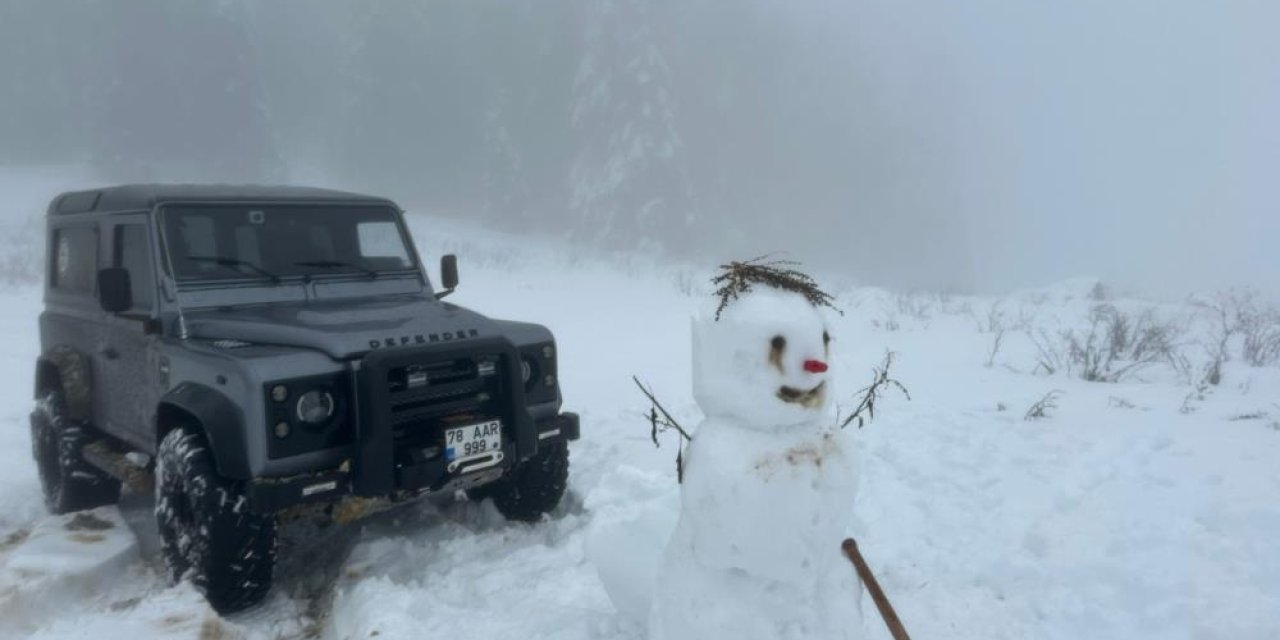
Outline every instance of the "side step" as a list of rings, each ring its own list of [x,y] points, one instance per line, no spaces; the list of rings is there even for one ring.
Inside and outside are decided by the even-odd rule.
[[[146,462],[137,462],[129,457],[130,451],[108,439],[99,439],[85,446],[82,450],[82,456],[87,462],[118,479],[134,493],[154,493],[154,476],[146,467]]]

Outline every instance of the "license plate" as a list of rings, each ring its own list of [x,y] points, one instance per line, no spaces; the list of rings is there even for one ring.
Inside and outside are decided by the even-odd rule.
[[[500,452],[502,447],[501,423],[498,419],[487,422],[474,424],[461,427],[446,429],[445,434],[445,459],[450,462],[458,460],[464,460]]]

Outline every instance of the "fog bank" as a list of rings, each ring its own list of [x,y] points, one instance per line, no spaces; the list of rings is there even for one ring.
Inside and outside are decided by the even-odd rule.
[[[464,0],[352,3],[335,0],[126,0],[4,0],[0,13],[0,165],[88,165],[102,181],[309,182],[386,193],[417,209],[483,220],[500,228],[565,234],[601,247],[653,246],[705,260],[778,251],[876,285],[998,292],[1084,274],[1168,294],[1246,284],[1280,296],[1280,211],[1272,168],[1280,164],[1280,41],[1273,36],[1280,5],[1264,1],[1012,3],[999,1],[831,0],[779,3],[762,0]]]

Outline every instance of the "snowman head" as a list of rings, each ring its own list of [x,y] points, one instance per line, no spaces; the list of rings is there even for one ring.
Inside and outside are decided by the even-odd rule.
[[[761,287],[743,295],[722,311],[718,321],[710,312],[699,314],[693,321],[693,377],[694,395],[700,407],[708,417],[724,418],[747,427],[762,430],[781,429],[822,420],[830,405],[832,380],[829,365],[831,357],[831,336],[823,314],[800,294]]]

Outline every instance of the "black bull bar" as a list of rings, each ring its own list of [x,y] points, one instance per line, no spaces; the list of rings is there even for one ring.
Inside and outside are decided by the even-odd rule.
[[[391,348],[371,351],[361,360],[356,376],[357,406],[356,443],[352,466],[352,493],[363,496],[384,496],[398,489],[391,395],[387,373],[395,368],[428,362],[465,358],[494,358],[500,379],[501,393],[497,402],[499,415],[508,437],[513,440],[516,456],[512,463],[527,459],[537,452],[538,442],[537,428],[527,408],[521,370],[521,357],[511,340],[498,336],[435,345]]]

